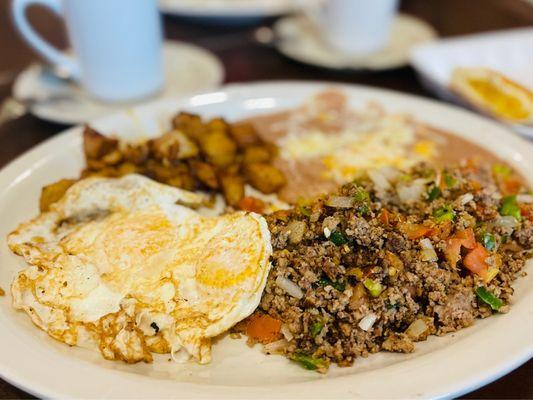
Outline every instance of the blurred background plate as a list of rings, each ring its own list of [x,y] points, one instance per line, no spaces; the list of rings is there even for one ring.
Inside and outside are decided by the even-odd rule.
[[[23,71],[17,78],[13,86],[14,97],[18,99],[35,98],[56,98],[55,100],[39,102],[31,106],[30,112],[42,119],[65,124],[80,124],[116,111],[132,104],[109,103],[101,102],[92,98],[79,86],[72,82],[51,77],[45,73],[43,64],[33,64]],[[165,83],[161,92],[147,101],[213,89],[222,83],[224,79],[224,67],[215,55],[199,47],[181,42],[167,41],[164,45],[163,51],[165,75]]]
[[[443,99],[465,105],[463,101],[449,89],[451,74],[456,67],[488,67],[505,75],[528,89],[533,90],[533,28],[525,28],[456,37],[422,45],[415,47],[411,54],[411,63],[419,75],[421,82],[430,90],[438,96]],[[533,138],[533,128],[513,126],[514,130],[523,135]]]
[[[277,39],[276,46],[279,51],[286,56],[299,62],[323,68],[338,70],[384,70],[402,67],[408,64],[410,52],[413,46],[432,41],[437,37],[436,31],[427,23],[418,18],[405,14],[398,14],[393,23],[389,42],[383,49],[373,53],[356,56],[347,55],[336,51],[328,46],[322,39],[315,25],[306,15],[291,16],[280,19],[274,26],[274,31]]]

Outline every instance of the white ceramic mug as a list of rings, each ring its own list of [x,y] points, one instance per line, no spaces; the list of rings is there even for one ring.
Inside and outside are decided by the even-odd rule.
[[[153,94],[161,88],[163,83],[162,50],[162,34],[160,18],[155,0],[14,0],[12,4],[12,14],[17,27],[28,43],[50,63],[66,71],[76,80],[93,96],[106,101],[128,101],[140,99]],[[26,8],[34,3],[46,6],[65,19],[69,36],[74,52],[73,57],[59,51],[42,39],[31,27],[25,15]]]
[[[327,0],[312,8],[303,8],[317,25],[326,42],[332,47],[341,52],[349,54],[364,54],[378,51],[386,45],[390,34],[390,30],[398,5],[398,0]]]

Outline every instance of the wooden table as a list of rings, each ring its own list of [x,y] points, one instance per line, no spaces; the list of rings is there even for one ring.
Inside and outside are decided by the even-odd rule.
[[[371,73],[337,73],[309,67],[291,61],[278,54],[275,50],[246,40],[251,34],[253,27],[232,28],[200,25],[175,17],[164,17],[167,38],[192,42],[210,49],[220,57],[226,68],[226,82],[237,82],[280,79],[324,80],[356,83],[387,88],[432,97],[419,84],[413,70],[407,67],[390,71]],[[533,7],[522,0],[404,0],[401,5],[404,10],[420,17],[432,24],[442,36],[447,36],[492,30],[533,25]],[[0,168],[26,150],[62,130],[64,126],[43,121],[31,116],[26,116],[0,127]],[[10,87],[15,74],[37,58],[15,32],[8,13],[9,1],[3,0],[0,4],[0,100],[10,94]],[[533,360],[508,375],[487,386],[469,394],[465,398],[533,398]],[[65,47],[67,42],[62,22],[55,16],[37,7],[29,12],[35,27],[47,38],[59,47]],[[0,398],[26,398],[30,396],[0,379]],[[237,38],[234,33],[242,33],[242,40]]]

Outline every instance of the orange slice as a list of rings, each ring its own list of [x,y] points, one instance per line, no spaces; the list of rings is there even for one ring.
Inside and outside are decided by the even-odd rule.
[[[461,96],[474,106],[498,118],[512,122],[521,123],[529,123],[533,122],[533,92],[513,81],[502,74],[488,68],[474,67],[461,67],[457,68],[453,71],[450,85],[452,90]]]

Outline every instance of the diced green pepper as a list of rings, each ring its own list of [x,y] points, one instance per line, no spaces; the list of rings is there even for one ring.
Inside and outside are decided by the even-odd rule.
[[[431,202],[436,199],[441,195],[441,191],[437,186],[433,186],[428,192],[427,195],[427,199],[430,203]]]
[[[355,200],[356,204],[356,210],[357,214],[361,216],[366,215],[370,213],[370,196],[368,192],[361,188],[358,188],[354,196],[353,196]]]
[[[324,323],[322,322],[314,322],[310,327],[309,332],[312,338],[315,338],[322,330],[324,326]]]
[[[292,355],[291,359],[300,364],[304,368],[308,370],[316,370],[321,367],[326,366],[326,363],[324,359],[318,358],[301,353],[296,353]]]
[[[506,196],[502,199],[501,206],[499,210],[500,215],[505,216],[513,216],[516,220],[521,221],[521,211],[516,199],[516,195],[509,195],[511,196]]]
[[[494,235],[491,233],[488,232],[483,235],[483,244],[486,249],[490,251],[494,249],[496,245],[496,243]]]
[[[299,210],[302,215],[309,217],[311,214],[311,210],[307,207],[303,206],[299,206]]]
[[[373,280],[373,279],[368,278],[363,281],[363,284],[365,287],[373,297],[377,297],[383,292],[384,288],[384,286],[379,282]]]
[[[447,187],[450,188],[454,186],[457,182],[457,180],[451,175],[447,173],[445,173],[443,177],[444,179],[444,181]]]
[[[356,202],[370,202],[370,197],[369,193],[365,190],[361,188],[358,188],[356,192],[353,196]]]
[[[329,238],[329,240],[337,246],[340,246],[345,244],[348,243],[348,239],[346,237],[342,232],[338,231],[333,231],[335,232],[332,232]]]
[[[484,302],[490,306],[493,310],[498,311],[504,305],[503,301],[498,298],[490,292],[484,287],[478,287],[475,291],[478,297]]]
[[[499,176],[503,178],[506,178],[510,176],[512,172],[512,170],[509,166],[502,164],[494,164],[492,168],[493,174],[497,176]]]
[[[319,284],[322,286],[331,286],[337,290],[342,292],[344,291],[346,287],[346,283],[342,281],[333,281],[325,277],[319,280]]]
[[[450,205],[445,205],[434,210],[433,212],[433,216],[437,222],[451,221],[455,218],[455,213],[453,209]]]

